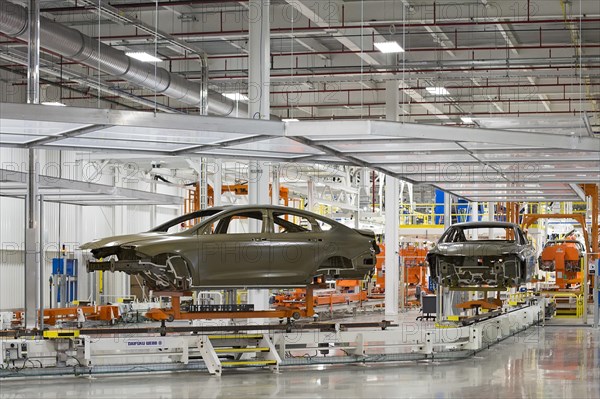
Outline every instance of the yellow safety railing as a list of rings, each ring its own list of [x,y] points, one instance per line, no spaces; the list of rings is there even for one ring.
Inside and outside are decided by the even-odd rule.
[[[559,311],[564,310],[557,307],[557,311],[556,318],[580,318],[583,316],[584,300],[583,295],[574,293],[554,293],[551,297],[556,304],[556,298],[575,298],[575,314],[565,313],[559,313]],[[567,310],[570,311],[571,309]]]
[[[400,206],[400,228],[443,228],[444,222],[444,213],[435,213],[436,207],[444,205],[437,203],[417,203],[411,204],[405,203]],[[545,202],[528,202],[524,211],[525,214],[551,213],[547,211],[549,203]],[[460,222],[466,222],[471,216],[470,212],[456,212],[456,204],[453,204],[453,212],[451,214],[453,221]],[[585,202],[572,202],[572,213],[581,213],[585,214]],[[322,215],[329,215],[332,211],[332,206],[320,204],[314,211]],[[501,221],[506,219],[506,211],[496,209],[494,216],[495,220]],[[561,213],[566,213],[566,208],[565,203],[561,203]],[[478,215],[483,219],[487,219],[487,211],[483,214]],[[532,225],[531,228],[537,228],[537,225]]]
[[[508,302],[510,306],[517,306],[518,304],[525,303],[527,299],[533,296],[533,292],[516,292],[518,293],[509,294],[509,300]]]

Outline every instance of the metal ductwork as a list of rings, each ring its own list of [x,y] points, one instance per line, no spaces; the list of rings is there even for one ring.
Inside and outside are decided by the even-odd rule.
[[[61,55],[67,58],[93,68],[99,69],[103,72],[156,92],[186,104],[193,106],[201,107],[203,102],[202,95],[202,85],[185,79],[162,68],[130,58],[122,51],[97,41],[75,29],[70,28],[41,16],[40,23],[40,33],[41,47]],[[28,12],[26,8],[4,0],[0,0],[0,32],[10,37],[28,41]],[[227,116],[235,112],[236,106],[235,102],[214,91],[208,91],[208,111],[212,114]],[[238,103],[237,108],[237,115],[244,118],[248,113],[246,104]]]

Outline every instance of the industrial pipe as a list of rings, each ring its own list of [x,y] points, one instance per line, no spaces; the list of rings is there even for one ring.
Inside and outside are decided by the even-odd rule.
[[[202,107],[203,103],[202,93],[206,92],[200,84],[185,79],[162,68],[130,58],[122,51],[118,50],[103,43],[96,43],[95,40],[75,29],[70,28],[43,17],[40,20],[40,27],[41,45],[46,49],[93,68],[98,68],[105,73],[122,78],[130,82],[192,106]],[[0,32],[10,37],[28,41],[28,13],[26,8],[4,0],[0,0]],[[219,93],[212,91],[208,94],[209,101],[208,112],[225,116],[230,115],[236,106],[235,102],[223,96]],[[238,116],[247,116],[247,106],[243,104],[238,104]],[[205,59],[203,63],[203,69],[206,69]]]

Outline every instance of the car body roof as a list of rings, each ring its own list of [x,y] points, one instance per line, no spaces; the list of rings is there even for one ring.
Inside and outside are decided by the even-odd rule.
[[[226,213],[231,213],[239,211],[261,211],[265,210],[280,211],[284,213],[295,213],[317,219],[329,223],[333,225],[349,229],[351,228],[328,217],[320,215],[310,211],[287,207],[285,206],[265,204],[256,204],[252,205],[240,205],[222,206],[222,211],[209,217],[208,220],[218,217]]]
[[[514,223],[506,222],[491,221],[487,222],[486,220],[482,222],[468,222],[453,224],[449,228],[457,227],[462,228],[520,228],[520,226]]]

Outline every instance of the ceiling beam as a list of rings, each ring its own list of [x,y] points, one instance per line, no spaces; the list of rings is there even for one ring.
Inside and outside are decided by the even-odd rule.
[[[44,175],[39,175],[39,185],[46,187],[61,188],[69,190],[76,190],[87,193],[94,193],[100,195],[106,195],[113,197],[117,200],[129,199],[147,202],[149,204],[181,205],[183,201],[183,197],[140,190],[112,186],[104,184],[62,178]],[[5,182],[16,182],[26,184],[27,180],[27,173],[15,170],[1,168],[0,171],[0,181]]]
[[[563,135],[488,129],[478,129],[450,126],[425,125],[410,123],[401,123],[385,121],[364,120],[342,121],[337,121],[302,121],[286,124],[286,137],[303,136],[312,138],[316,140],[320,135],[329,138],[333,136],[342,137],[352,135],[363,138],[372,136],[379,137],[394,137],[400,139],[429,139],[454,142],[472,142],[492,144],[518,145],[575,151],[600,152],[600,138],[569,136]]]

